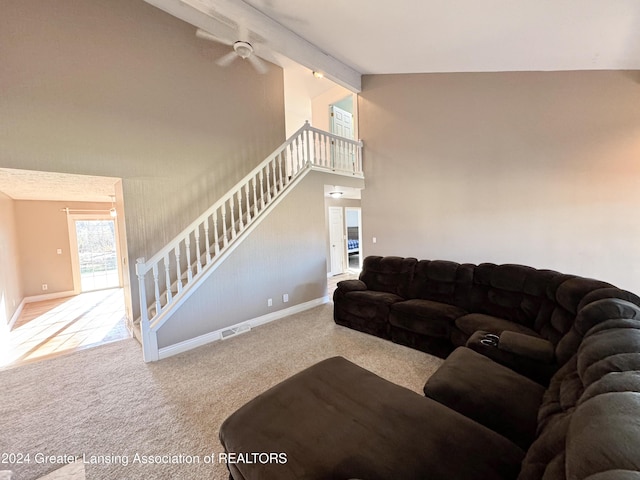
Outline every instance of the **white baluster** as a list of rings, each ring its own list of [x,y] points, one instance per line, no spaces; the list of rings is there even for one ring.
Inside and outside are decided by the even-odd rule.
[[[331,164],[330,156],[328,152],[327,139],[325,135],[323,134],[319,134],[320,142],[320,147],[323,153],[324,164],[326,168],[330,168]]]
[[[268,202],[270,202],[272,197],[271,196],[270,176],[269,167],[270,163],[267,163],[266,168],[266,176],[265,174],[266,179],[267,197]]]
[[[284,185],[286,185],[286,177],[285,173],[283,169],[282,152],[280,152],[277,157],[278,161],[279,182],[279,186],[280,190],[282,190]]]
[[[251,180],[249,180],[249,182],[245,185],[244,190],[245,188],[246,204],[247,225],[251,222],[252,218],[251,215],[250,194],[250,186]]]
[[[228,242],[227,226],[226,221],[226,201],[222,206],[222,215],[223,235],[223,248],[228,246]]]
[[[236,236],[235,210],[234,200],[234,197],[233,194],[229,200],[230,210],[230,221],[231,235],[231,239],[234,239]]]
[[[297,159],[295,158],[295,154],[292,143],[291,143],[287,146],[287,150],[291,159],[292,171],[292,178],[296,176],[298,172]]]
[[[164,257],[165,275],[166,292],[167,300],[167,304],[172,303],[172,296],[170,274],[170,260],[168,252]]]
[[[329,168],[329,162],[327,152],[326,143],[326,139],[324,135],[320,133],[318,133],[320,153],[323,159],[323,162],[326,168]]]
[[[162,309],[161,304],[160,298],[159,281],[159,277],[158,266],[155,262],[152,267],[154,286],[155,302],[156,312],[155,316],[159,315]]]
[[[311,133],[312,137],[312,145],[315,163],[319,165],[324,167],[321,155],[319,154],[319,150],[318,137],[316,132],[312,131]]]
[[[194,232],[195,242],[196,243],[195,247],[195,251],[196,265],[197,273],[200,273],[202,268],[201,262],[200,245],[200,230],[199,226],[197,226]]]
[[[261,210],[264,209],[265,205],[264,196],[264,176],[263,169],[261,169],[259,173],[260,187],[260,195],[261,199],[260,200],[261,206]]]
[[[182,290],[183,286],[182,280],[181,265],[181,260],[180,243],[178,243],[175,248],[174,251],[175,256],[176,260],[177,280],[177,291],[179,294]]]
[[[204,230],[206,241],[206,264],[208,265],[211,261],[211,249],[210,245],[209,226],[209,217],[207,217],[204,223]]]
[[[190,283],[193,277],[191,262],[190,236],[189,234],[185,239],[185,249],[187,272],[187,283]]]
[[[278,185],[276,167],[277,165],[275,157],[270,163],[272,169],[273,177],[273,184],[274,198],[278,193]]]
[[[238,191],[238,220],[240,220],[240,227],[239,231],[241,232],[244,228],[244,219],[241,217],[244,217],[244,213],[242,213],[242,189],[241,187]]]
[[[255,176],[252,180],[252,185],[254,201],[254,217],[257,217],[259,211],[258,207],[257,186],[257,181]]]
[[[213,220],[214,224],[214,251],[216,255],[219,253],[220,249],[219,243],[218,222],[218,211],[217,208],[214,214]]]

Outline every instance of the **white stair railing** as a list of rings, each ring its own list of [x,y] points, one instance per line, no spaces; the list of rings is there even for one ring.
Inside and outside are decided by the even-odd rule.
[[[184,301],[200,280],[205,278],[214,267],[223,261],[246,233],[253,229],[261,217],[296,183],[311,169],[358,177],[362,177],[362,142],[347,139],[312,127],[306,122],[301,128],[206,211],[150,259],[137,258],[136,273],[138,277],[141,316],[139,320],[146,361],[157,359],[157,343],[154,332],[170,317],[171,312]]]

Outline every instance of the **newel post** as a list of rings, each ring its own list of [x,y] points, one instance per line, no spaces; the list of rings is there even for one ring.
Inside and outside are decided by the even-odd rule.
[[[140,257],[136,259],[136,273],[138,278],[139,290],[140,307],[141,323],[146,321],[148,325],[149,320],[148,315],[147,301],[146,297],[145,280],[145,257]]]
[[[156,361],[159,359],[158,353],[157,340],[150,327],[148,312],[145,283],[146,267],[144,257],[136,258],[136,274],[138,278],[140,305],[140,323],[143,351],[143,358],[145,362]]]

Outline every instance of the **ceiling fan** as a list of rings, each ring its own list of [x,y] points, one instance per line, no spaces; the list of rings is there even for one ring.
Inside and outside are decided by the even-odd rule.
[[[196,37],[230,46],[234,49],[223,56],[216,61],[216,64],[223,67],[230,65],[236,58],[241,58],[249,61],[256,71],[261,74],[267,73],[268,69],[267,65],[258,55],[256,50],[260,51],[259,42],[255,41],[252,44],[249,40],[250,36],[248,29],[241,24],[238,24],[238,39],[234,41],[230,41],[225,39],[220,38],[200,28],[196,29]]]

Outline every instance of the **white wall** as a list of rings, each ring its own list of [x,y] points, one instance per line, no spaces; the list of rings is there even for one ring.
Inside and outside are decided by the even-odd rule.
[[[368,254],[414,256],[419,258],[474,262],[517,263],[600,279],[640,293],[640,113],[640,84],[638,72],[577,72],[392,75],[364,76],[360,106],[360,132],[363,139],[366,188],[362,194],[364,245]]]

